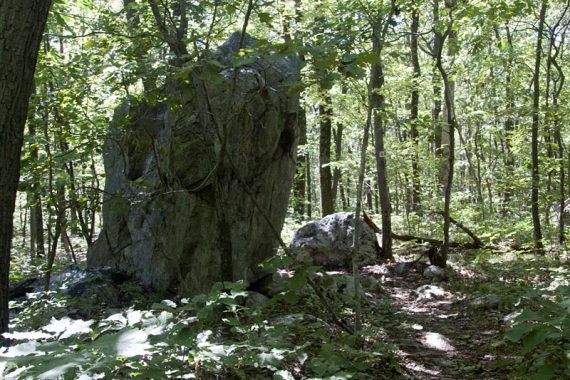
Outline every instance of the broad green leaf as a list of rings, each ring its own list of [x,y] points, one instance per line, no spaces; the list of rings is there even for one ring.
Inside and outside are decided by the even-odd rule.
[[[537,325],[533,324],[525,323],[520,323],[511,328],[505,335],[509,340],[517,342],[521,340],[521,338],[536,328],[537,328]]]
[[[556,372],[559,367],[559,363],[557,362],[555,363],[546,363],[541,366],[536,373],[532,375],[530,379],[533,380],[549,380],[553,378],[554,378]]]
[[[525,336],[524,336],[523,340],[524,352],[525,354],[530,352],[537,346],[544,342],[548,337],[549,339],[549,334],[548,330],[542,327],[540,327],[535,329]]]

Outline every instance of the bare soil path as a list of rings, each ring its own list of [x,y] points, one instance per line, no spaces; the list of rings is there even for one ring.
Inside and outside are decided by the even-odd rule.
[[[492,299],[480,299],[471,294],[484,279],[475,277],[469,277],[451,270],[448,281],[438,282],[431,281],[422,275],[426,264],[410,263],[405,273],[396,275],[395,264],[384,265],[382,287],[382,299],[389,300],[390,307],[384,311],[383,317],[390,326],[387,331],[389,341],[398,346],[397,355],[404,378],[425,380],[500,379],[508,379],[510,371],[506,364],[503,339],[505,310],[499,310],[499,302]],[[368,275],[376,276],[374,268],[368,268]]]

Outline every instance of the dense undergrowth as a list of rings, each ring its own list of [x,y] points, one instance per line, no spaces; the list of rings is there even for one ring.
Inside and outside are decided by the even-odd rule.
[[[163,300],[130,282],[121,285],[129,300],[122,308],[108,308],[97,304],[89,306],[90,300],[68,298],[56,292],[35,293],[11,305],[15,313],[11,333],[7,335],[13,341],[0,352],[0,371],[7,378],[73,379],[104,378],[141,378],[260,379],[376,379],[407,378],[397,356],[399,342],[388,337],[387,330],[398,324],[397,315],[402,312],[384,295],[384,276],[363,277],[363,329],[356,335],[347,334],[332,322],[331,316],[307,286],[305,273],[291,279],[287,290],[269,301],[247,291],[241,283],[221,283],[214,286],[210,293],[189,299],[179,298]],[[452,275],[445,289],[464,296],[453,301],[475,317],[495,318],[500,334],[492,338],[489,355],[496,357],[495,363],[502,373],[508,368],[509,378],[549,379],[570,376],[570,279],[568,263],[556,259],[508,251],[454,252],[451,264]],[[354,320],[354,306],[351,293],[337,287],[327,294],[335,310],[350,323]],[[409,259],[412,248],[401,246],[400,259]],[[78,318],[77,309],[89,310],[89,318]]]

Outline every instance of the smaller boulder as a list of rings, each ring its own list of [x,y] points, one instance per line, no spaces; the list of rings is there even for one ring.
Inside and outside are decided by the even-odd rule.
[[[429,265],[431,266],[426,267],[423,273],[423,276],[430,280],[435,282],[439,282],[446,281],[448,278],[447,274],[444,269],[434,265]]]
[[[409,264],[405,262],[400,262],[395,265],[394,270],[395,275],[399,276],[403,276],[407,274],[409,270]]]
[[[295,233],[290,246],[301,259],[305,259],[314,265],[318,265],[328,270],[350,269],[352,264],[352,250],[354,235],[354,214],[349,212],[339,212],[325,217],[320,220],[311,222],[302,227]],[[360,265],[370,265],[376,263],[380,256],[381,250],[374,230],[362,220],[361,243],[358,260]]]
[[[262,307],[266,305],[270,298],[260,293],[252,291],[249,291],[247,297],[245,301],[245,305],[246,307],[254,309],[258,307]]]

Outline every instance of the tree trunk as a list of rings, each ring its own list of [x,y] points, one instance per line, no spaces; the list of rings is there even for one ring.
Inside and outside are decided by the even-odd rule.
[[[432,90],[433,94],[432,113],[432,118],[434,138],[434,150],[435,156],[438,161],[442,159],[442,146],[443,124],[440,119],[442,110],[441,87],[441,79],[438,70],[436,60],[434,56],[434,63],[432,77]],[[433,0],[433,28],[437,28],[440,21],[439,0]],[[436,52],[440,50],[443,43],[441,35],[437,33],[434,33],[433,46],[433,51]]]
[[[330,166],[331,158],[332,119],[332,98],[328,95],[324,95],[322,100],[318,107],[319,111],[319,123],[320,127],[319,142],[319,169],[320,179],[321,201],[321,216],[323,217],[334,213],[334,202],[332,190],[332,171]]]
[[[299,147],[297,155],[297,163],[293,186],[293,196],[294,210],[298,218],[304,218],[305,214],[305,206],[307,202],[307,172],[309,169],[307,166],[308,164],[306,148],[307,140],[306,121],[305,123],[306,116],[305,111],[301,110],[298,116],[303,119],[300,124],[299,137]]]
[[[390,259],[393,257],[392,250],[391,205],[389,187],[386,166],[386,155],[384,143],[385,129],[384,125],[385,101],[385,96],[382,92],[382,88],[384,84],[384,78],[382,58],[382,52],[384,45],[384,41],[388,28],[396,4],[392,1],[390,12],[386,20],[377,19],[372,32],[372,49],[377,60],[372,66],[370,74],[370,83],[371,93],[369,97],[369,107],[373,111],[372,115],[373,119],[375,148],[376,166],[382,221],[382,251],[384,258]]]
[[[342,144],[343,140],[344,124],[340,122],[336,124],[336,128],[333,132],[334,143],[335,149],[335,159],[336,165],[333,172],[332,197],[337,206],[338,193],[341,177],[341,170],[339,165],[342,158]],[[347,94],[347,89],[346,85],[343,85],[341,90],[343,95]]]
[[[538,139],[540,104],[540,69],[542,54],[542,44],[545,18],[548,0],[543,0],[541,4],[537,36],[533,82],[533,94],[531,152],[532,169],[531,174],[531,199],[533,230],[533,236],[535,249],[542,251],[543,247],[541,226],[539,208],[539,189],[540,183],[538,149]]]
[[[31,205],[30,210],[30,247],[32,259],[45,256],[44,239],[42,202],[42,198],[40,194],[40,185],[37,173],[33,173],[33,179],[32,188],[28,195],[28,201]],[[35,166],[39,161],[38,146],[36,141],[36,126],[31,121],[28,125],[28,130],[32,143],[30,147],[30,156]]]
[[[504,123],[504,160],[505,168],[507,173],[513,173],[515,163],[512,149],[512,139],[515,127],[515,121],[514,117],[515,109],[515,101],[512,86],[512,72],[514,68],[514,52],[512,35],[508,25],[506,25],[506,41],[508,49],[508,56],[504,66],[505,74],[506,117]],[[511,184],[505,180],[503,185],[502,214],[506,215],[508,211],[508,207],[513,193]],[[495,26],[495,34],[498,42],[500,39],[499,28]]]
[[[1,0],[0,5],[0,66],[2,70],[0,74],[0,260],[0,333],[8,331],[9,317],[8,298],[10,254],[11,242],[13,231],[13,215],[19,178],[20,156],[29,101],[33,86],[33,80],[40,43],[51,2],[50,0]]]
[[[361,234],[362,220],[360,216],[362,212],[362,207],[363,189],[365,180],[367,149],[369,142],[372,114],[372,107],[368,107],[366,121],[363,135],[360,158],[358,179],[357,186],[354,231],[354,236],[352,258],[352,269],[353,273],[356,305],[355,322],[355,331],[359,330],[361,326],[360,301],[359,264],[359,260],[358,256],[361,244],[360,236]],[[368,87],[368,93],[369,103],[373,102],[371,99],[374,89],[374,80],[371,76]]]
[[[453,81],[450,80],[448,73],[443,66],[442,58],[443,44],[445,41],[445,36],[449,36],[449,53],[453,54],[455,48],[453,45],[454,41],[451,39],[453,31],[453,9],[455,6],[455,1],[446,1],[446,5],[449,9],[448,16],[448,24],[446,32],[443,34],[435,32],[441,36],[441,43],[439,50],[435,52],[437,67],[444,83],[444,98],[446,111],[446,125],[448,129],[449,142],[446,150],[447,166],[447,176],[444,191],[444,208],[443,212],[444,222],[444,236],[443,243],[438,252],[433,255],[432,264],[442,267],[446,266],[450,240],[450,236],[449,231],[451,222],[450,213],[451,190],[453,183],[454,166],[455,144],[454,138],[456,125]]]
[[[411,52],[411,59],[413,67],[413,80],[410,107],[410,136],[413,146],[411,167],[412,165],[412,182],[411,205],[411,210],[417,213],[420,209],[420,193],[421,189],[420,181],[419,162],[418,131],[417,127],[419,110],[419,81],[421,77],[421,70],[418,53],[419,10],[415,8],[412,13],[411,36],[410,44]]]

